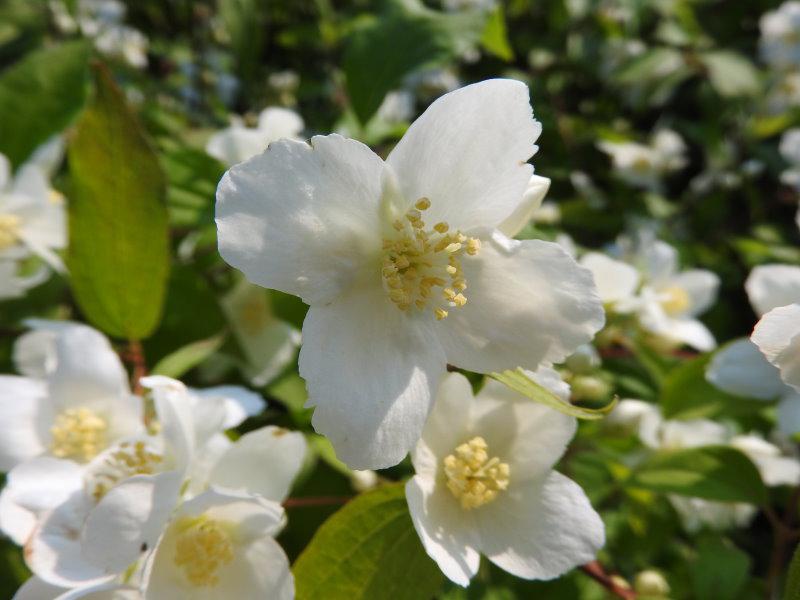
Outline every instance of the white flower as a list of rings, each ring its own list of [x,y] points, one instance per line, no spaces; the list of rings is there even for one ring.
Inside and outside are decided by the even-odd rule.
[[[301,132],[304,128],[304,123],[300,115],[289,109],[274,107],[264,109],[259,115],[257,126],[252,128],[247,126],[238,118],[228,127],[212,135],[206,146],[207,153],[229,166],[240,163],[264,151],[267,146],[271,143],[284,138],[291,139],[298,139]]]
[[[580,258],[580,264],[591,271],[601,299],[606,305],[618,312],[625,312],[634,308],[636,304],[635,300],[641,277],[636,268],[624,262],[597,252],[589,252]]]
[[[18,363],[21,369],[37,372],[39,377],[0,376],[0,420],[4,425],[0,434],[0,470],[7,471],[26,460],[43,454],[86,463],[118,440],[143,432],[141,400],[131,393],[124,367],[103,334],[85,325],[63,322],[31,321],[37,330],[22,336],[18,342],[18,356],[28,358]]]
[[[509,573],[528,579],[552,579],[581,564],[591,561],[604,543],[603,523],[578,485],[552,469],[576,431],[576,419],[526,399],[494,380],[488,380],[479,394],[473,397],[471,385],[463,375],[452,373],[443,379],[435,404],[412,458],[416,474],[406,485],[406,496],[414,526],[427,552],[448,578],[465,587],[478,570],[480,553]],[[570,392],[554,371],[542,368],[533,377],[563,398]]]
[[[102,28],[95,38],[95,45],[99,51],[107,55],[121,58],[131,66],[137,68],[144,68],[148,65],[147,52],[149,42],[147,37],[137,29],[123,25],[114,25]]]
[[[407,122],[411,120],[414,114],[415,102],[415,98],[411,92],[403,89],[388,91],[376,113],[376,118],[383,122],[391,124]]]
[[[222,299],[221,304],[233,332],[246,359],[243,369],[245,375],[254,387],[263,387],[283,371],[294,358],[300,343],[300,333],[290,325],[275,317],[271,312],[268,293],[262,288],[243,279]]]
[[[310,307],[304,324],[299,366],[307,385],[315,428],[329,437],[341,459],[356,469],[382,468],[398,463],[419,437],[434,391],[448,363],[479,373],[562,360],[603,325],[603,313],[589,273],[578,266],[558,245],[536,240],[514,241],[494,229],[518,209],[533,172],[527,161],[534,152],[541,125],[532,118],[526,85],[512,80],[491,80],[461,89],[436,100],[410,128],[385,162],[361,143],[334,135],[313,137],[310,144],[285,139],[270,145],[266,152],[229,170],[218,185],[216,211],[220,254],[254,283],[300,296]]]
[[[627,435],[635,433],[644,445],[652,449],[658,449],[661,443],[660,436],[660,429],[663,420],[658,406],[651,403],[635,399],[622,399],[613,410],[602,422],[605,427],[619,430]]]
[[[51,189],[45,173],[40,166],[31,162],[20,167],[12,180],[10,163],[4,155],[0,154],[0,257],[14,259],[24,258],[32,253],[40,257],[57,270],[64,271],[63,263],[55,251],[66,247],[66,229],[65,210],[62,197]]]
[[[687,164],[686,153],[686,146],[682,139],[676,132],[666,129],[662,129],[654,133],[648,145],[632,142],[613,142],[605,141],[598,143],[598,147],[611,157],[615,172],[623,180],[634,186],[655,190],[659,189],[663,177],[668,173],[682,169]]]
[[[784,184],[800,190],[800,128],[793,128],[784,132],[780,141],[779,150],[784,160],[788,163],[790,168],[785,170],[781,174],[781,180]]]
[[[66,588],[51,584],[34,575],[27,580],[17,591],[12,600],[76,600],[80,599],[93,600],[144,600],[138,589],[129,585],[120,584],[115,582],[106,582],[74,588]]]
[[[764,482],[768,486],[788,485],[793,486],[800,484],[800,462],[795,458],[782,455],[780,448],[768,442],[758,435],[753,434],[733,436],[728,443],[747,455],[756,466]]]
[[[287,557],[273,537],[280,531],[285,521],[284,511],[279,504],[261,498],[212,489],[184,503],[177,509],[156,547],[146,584],[145,597],[149,600],[187,600],[201,597],[254,599],[258,598],[291,599],[294,594],[294,583]]]
[[[782,380],[800,392],[800,304],[796,303],[776,308],[765,314],[755,327],[751,340],[756,344],[767,360],[779,369]]]
[[[789,1],[784,3],[776,10],[765,13],[760,20],[761,37],[760,44],[760,51],[762,59],[771,66],[778,69],[790,68],[800,64],[800,2]]]

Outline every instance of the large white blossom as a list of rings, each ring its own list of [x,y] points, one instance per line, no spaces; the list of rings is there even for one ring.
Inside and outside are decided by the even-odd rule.
[[[406,496],[414,526],[427,552],[448,578],[465,587],[477,571],[481,554],[506,571],[525,579],[552,579],[577,566],[591,561],[604,543],[604,525],[579,485],[552,469],[576,431],[575,419],[525,398],[494,380],[488,380],[476,397],[468,380],[460,374],[450,373],[443,379],[434,407],[412,457],[416,474],[406,485]],[[566,401],[570,390],[552,369],[542,367],[530,376]]]
[[[756,326],[751,339],[758,347],[769,362],[779,369],[781,378],[785,383],[800,391],[800,304],[795,303],[775,308],[763,316]]]
[[[514,241],[495,229],[519,208],[533,171],[528,162],[542,127],[532,117],[527,87],[518,81],[492,80],[462,88],[437,100],[414,122],[385,162],[362,143],[335,135],[313,137],[310,143],[284,140],[271,144],[264,153],[230,169],[218,184],[216,213],[220,254],[254,283],[300,296],[311,307],[304,322],[299,367],[307,385],[315,428],[329,437],[341,459],[354,468],[380,468],[398,463],[419,438],[435,389],[448,363],[479,373],[562,360],[603,325],[603,312],[589,274],[557,245],[539,240]]]
[[[267,146],[271,143],[284,138],[297,139],[304,128],[303,119],[295,112],[289,109],[277,107],[265,108],[259,115],[256,127],[248,127],[240,117],[234,117],[230,126],[212,135],[206,145],[207,153],[229,166],[240,163],[264,151]]]
[[[660,129],[652,135],[650,143],[646,145],[635,142],[619,142],[603,141],[598,143],[598,147],[611,158],[615,173],[623,180],[634,186],[647,189],[658,190],[665,175],[683,168],[688,162],[686,156],[687,149],[683,140],[675,131],[668,129]]]

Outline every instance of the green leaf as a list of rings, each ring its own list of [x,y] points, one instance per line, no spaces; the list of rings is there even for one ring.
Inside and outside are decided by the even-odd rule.
[[[137,119],[127,106],[123,95],[105,66],[98,64],[95,68],[96,93],[93,101],[79,120],[68,150],[72,189],[69,208],[69,225],[70,241],[68,261],[75,298],[88,320],[108,334],[129,339],[146,338],[160,322],[169,266],[169,245],[166,208],[164,203],[165,179],[154,153]]]
[[[514,57],[514,53],[509,41],[508,36],[504,9],[502,4],[498,4],[496,8],[490,13],[480,41],[484,49],[501,59],[507,61],[511,61]]]
[[[639,467],[628,481],[629,486],[647,489],[655,492],[675,494],[725,502],[745,502],[760,505],[766,502],[767,491],[755,466],[744,454],[733,448],[725,446],[707,446],[671,452],[656,453]]]
[[[310,446],[321,459],[333,469],[346,477],[352,476],[352,470],[336,456],[335,449],[328,438],[318,434],[309,433],[305,435]]]
[[[783,600],[800,600],[800,546],[798,546],[795,551],[791,562],[789,568],[783,596]]]
[[[422,598],[432,598],[441,587],[443,576],[434,562],[427,556],[415,531],[409,514],[404,494],[404,485],[399,483],[379,487],[352,500],[323,524],[293,566],[297,600],[308,600],[322,598],[329,600],[371,600],[377,598],[391,598],[395,600],[416,600]]]
[[[36,51],[0,74],[0,152],[4,153],[15,166],[26,160],[34,149],[53,135],[64,130],[71,122],[85,103],[88,77],[88,61],[90,46],[85,42],[79,41]]]
[[[722,97],[732,97],[758,94],[761,88],[758,76],[758,72],[751,62],[742,56],[730,51],[715,51],[702,54],[701,59],[706,67],[711,84]]]
[[[220,348],[225,338],[224,334],[220,334],[210,338],[191,343],[182,347],[161,359],[152,369],[152,373],[177,379],[193,368],[200,364]]]
[[[698,547],[698,558],[691,564],[690,571],[695,598],[713,598],[717,600],[732,600],[741,597],[740,591],[747,580],[751,565],[751,561],[747,554],[737,548],[731,543],[719,538],[708,538],[701,541]]]
[[[706,380],[705,373],[711,354],[687,361],[674,369],[664,378],[660,401],[661,408],[665,418],[710,418],[723,413],[757,411],[763,409],[764,403],[759,401],[743,399],[721,391]]]
[[[594,420],[601,419],[609,413],[617,405],[617,398],[600,409],[586,408],[567,403],[551,392],[531,379],[521,367],[514,370],[507,370],[501,373],[492,373],[488,376],[494,379],[532,400],[548,406],[565,414],[584,419]]]
[[[282,403],[287,409],[293,420],[297,426],[302,427],[310,425],[313,409],[305,407],[307,396],[307,392],[305,382],[296,372],[290,372],[271,384],[267,389],[268,394]]]
[[[404,76],[423,66],[434,64],[455,56],[472,44],[477,42],[483,29],[485,17],[481,13],[445,14],[427,9],[416,0],[392,0],[388,13],[354,30],[349,39],[344,58],[344,69],[349,97],[355,113],[361,122],[366,124],[379,107],[387,92],[398,86]]]

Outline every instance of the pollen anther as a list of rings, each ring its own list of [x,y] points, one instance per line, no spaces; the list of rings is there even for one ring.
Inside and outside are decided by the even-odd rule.
[[[462,508],[468,510],[479,507],[495,500],[499,491],[507,490],[510,480],[510,469],[508,464],[501,462],[498,457],[489,458],[487,442],[481,437],[477,436],[456,448],[454,454],[448,455],[443,462],[446,484],[451,493],[458,499]]]

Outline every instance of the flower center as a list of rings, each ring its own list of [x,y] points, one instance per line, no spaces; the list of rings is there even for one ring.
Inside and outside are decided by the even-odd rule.
[[[106,420],[86,407],[68,409],[62,412],[56,417],[54,425],[50,429],[52,437],[51,446],[51,453],[58,458],[67,458],[82,462],[89,461],[107,446],[107,430],[108,426]]]
[[[0,251],[16,244],[19,239],[19,229],[21,224],[21,220],[18,216],[10,214],[0,214]]]
[[[469,510],[491,502],[496,498],[498,492],[507,489],[510,481],[510,469],[508,463],[503,463],[496,457],[489,459],[488,446],[483,437],[475,437],[457,447],[454,454],[449,455],[443,460],[445,474],[447,478],[447,487],[460,502],[463,509]]]
[[[101,460],[100,464],[93,468],[90,474],[90,493],[97,502],[111,489],[116,485],[133,476],[142,474],[147,475],[155,473],[163,459],[162,455],[150,447],[143,441],[121,443],[117,449],[110,453]]]
[[[231,563],[234,557],[234,548],[230,536],[221,523],[215,520],[202,516],[198,518],[185,518],[178,522],[178,534],[175,549],[174,564],[182,569],[186,578],[190,584],[196,587],[214,587],[220,580],[218,572],[220,568]]]
[[[639,173],[648,173],[652,168],[652,164],[650,160],[644,157],[637,157],[632,164],[633,170]]]
[[[660,303],[667,314],[671,316],[677,315],[683,313],[690,307],[691,301],[689,296],[685,289],[677,286],[672,286],[662,291]]]
[[[449,225],[444,222],[436,223],[431,229],[427,229],[421,213],[432,205],[427,198],[422,198],[400,219],[395,220],[392,225],[397,235],[383,239],[382,280],[389,297],[403,312],[414,308],[421,311],[430,307],[439,321],[447,317],[449,308],[457,308],[466,304],[467,300],[463,293],[467,286],[461,265],[461,259],[465,253],[472,256],[476,255],[480,249],[480,239],[468,238],[459,231],[449,232]]]

